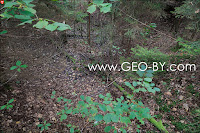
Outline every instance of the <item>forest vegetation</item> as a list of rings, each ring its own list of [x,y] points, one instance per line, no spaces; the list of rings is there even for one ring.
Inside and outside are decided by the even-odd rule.
[[[155,133],[159,132],[170,133],[200,133],[200,94],[200,73],[199,69],[200,53],[200,0],[0,0],[0,59],[0,132],[5,133],[20,133],[24,132],[31,133],[40,132],[61,133],[65,132],[75,133],[101,133],[105,132],[124,133]],[[105,69],[101,66],[105,65],[121,66],[120,69]],[[97,70],[91,70],[92,66],[96,66]]]

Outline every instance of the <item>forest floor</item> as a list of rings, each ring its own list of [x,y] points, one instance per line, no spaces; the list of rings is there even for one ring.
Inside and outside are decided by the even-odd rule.
[[[80,100],[80,95],[92,96],[96,101],[100,101],[97,95],[102,94],[111,93],[114,98],[120,97],[124,94],[117,90],[115,86],[110,82],[104,84],[101,77],[90,72],[79,63],[75,61],[75,63],[66,56],[66,53],[77,60],[84,60],[88,63],[90,63],[90,57],[97,56],[94,54],[99,52],[96,47],[90,47],[82,41],[78,39],[74,39],[68,40],[67,44],[59,44],[61,43],[54,32],[51,33],[46,31],[35,29],[28,25],[24,26],[16,27],[16,22],[11,21],[7,28],[10,33],[1,36],[0,49],[1,57],[0,80],[2,84],[13,76],[13,78],[6,84],[0,87],[0,105],[6,104],[10,99],[14,98],[13,107],[12,109],[0,111],[0,131],[3,133],[20,133],[24,132],[31,133],[40,132],[40,129],[36,126],[46,120],[46,121],[52,124],[48,132],[69,132],[69,128],[65,124],[70,124],[75,125],[79,128],[80,132],[87,132],[91,133],[98,132],[104,132],[104,125],[94,127],[92,123],[88,122],[86,119],[79,116],[69,116],[67,120],[60,122],[58,112],[63,109],[64,105],[51,98],[51,94],[54,89],[56,92],[56,96],[64,96],[73,100],[73,102]],[[154,81],[161,90],[161,92],[154,95],[152,94],[140,93],[136,96],[141,99],[145,105],[151,109],[151,115],[156,115],[156,119],[161,119],[169,132],[186,132],[199,130],[199,115],[195,111],[200,107],[199,96],[199,85],[200,73],[199,70],[196,72],[179,72],[167,73],[155,77]],[[149,121],[145,120],[145,124],[140,127],[141,132],[160,132]],[[29,68],[23,69],[19,72],[10,71],[10,67],[14,65],[17,60],[21,60],[22,64],[27,64]],[[137,120],[132,122],[134,126],[129,127],[128,132],[135,132]],[[121,84],[125,81],[123,77],[119,77],[115,81],[120,84]],[[193,62],[198,64],[198,58]],[[88,52],[88,49],[95,52],[92,53]]]

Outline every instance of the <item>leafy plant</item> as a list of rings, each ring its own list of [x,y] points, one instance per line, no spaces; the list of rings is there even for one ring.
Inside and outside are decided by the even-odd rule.
[[[156,28],[158,26],[154,23],[150,23],[148,26],[150,27],[145,27],[144,30],[144,32],[140,32],[140,33],[147,41],[147,37],[149,37],[149,36],[152,31],[151,27],[152,28]]]
[[[180,37],[176,40],[178,42],[179,46],[181,46],[179,50],[179,51],[184,52],[190,55],[199,55],[200,53],[200,41],[191,42],[187,41]]]
[[[6,105],[1,106],[0,110],[13,108],[13,105],[10,104],[14,101],[14,99],[10,99]]]
[[[18,72],[22,71],[21,70],[21,68],[27,68],[29,66],[25,65],[27,64],[21,65],[21,61],[18,60],[16,63],[16,66],[13,66],[9,69],[12,70],[17,69]]]
[[[125,82],[125,85],[129,87],[133,92],[134,93],[141,92],[139,91],[146,92],[148,92],[146,91],[153,93],[157,92],[155,91],[160,91],[160,89],[154,86],[156,85],[153,82],[152,84],[153,70],[142,71],[138,70],[136,73],[141,77],[136,81],[131,82],[133,83]],[[146,69],[144,65],[142,65],[141,68],[143,70],[145,70]]]
[[[90,3],[88,8],[87,11],[88,12],[91,14],[91,13],[95,12],[97,7],[99,7],[101,12],[106,13],[111,11],[112,4],[110,3],[104,3],[104,0],[93,0],[93,3]]]
[[[106,96],[105,96],[101,94],[100,93],[99,98],[103,99],[102,103],[95,102],[92,97],[82,95],[80,96],[81,100],[79,101],[78,102],[76,106],[72,106],[73,104],[70,99],[62,98],[64,97],[60,98],[63,99],[61,101],[65,102],[65,107],[57,114],[60,115],[60,121],[67,119],[67,115],[71,114],[73,115],[77,114],[81,114],[83,118],[87,117],[89,121],[94,123],[94,125],[97,125],[105,123],[106,124],[113,122],[111,123],[122,123],[126,125],[127,127],[130,123],[131,125],[131,120],[135,119],[135,118],[139,120],[141,124],[144,124],[144,118],[151,118],[151,116],[149,113],[149,109],[145,107],[144,106],[142,102],[137,102],[133,100],[130,99],[132,102],[125,101],[124,97],[122,96],[114,101],[110,93],[107,93]],[[117,131],[114,126],[106,126],[104,129],[105,132],[109,132],[112,130]],[[119,129],[124,132],[126,131],[124,126]],[[105,113],[99,113],[103,111]]]
[[[4,31],[0,32],[0,35],[8,33],[7,32],[7,30],[2,30]]]
[[[3,8],[4,9],[4,13],[0,14],[0,15],[2,18],[3,19],[8,19],[12,18],[19,19],[22,23],[18,24],[21,25],[23,25],[27,23],[32,24],[33,21],[37,21],[37,23],[32,27],[35,27],[39,29],[45,28],[46,30],[53,31],[57,30],[62,31],[69,29],[71,29],[72,28],[68,25],[63,23],[56,22],[52,20],[42,18],[38,18],[37,13],[36,15],[36,10],[32,8],[36,5],[30,3],[34,0],[25,0],[19,1],[19,0],[17,1],[10,1],[6,2]],[[36,16],[35,17],[35,18],[32,17]]]
[[[74,125],[68,124],[67,127],[70,128],[70,133],[79,132],[80,132],[80,130],[76,128],[78,128],[79,127]]]
[[[45,120],[43,124],[39,124],[37,125],[40,129],[41,127],[41,131],[46,130],[48,130],[49,126],[51,126],[51,124],[46,122]]]

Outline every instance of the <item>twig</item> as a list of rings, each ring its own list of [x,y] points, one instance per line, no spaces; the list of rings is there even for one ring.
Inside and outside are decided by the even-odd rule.
[[[17,72],[16,70],[15,72],[12,76],[12,77],[2,84],[0,84],[0,86],[4,86],[6,84],[14,77]]]

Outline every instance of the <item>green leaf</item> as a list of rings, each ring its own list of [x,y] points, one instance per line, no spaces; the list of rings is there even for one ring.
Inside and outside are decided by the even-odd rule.
[[[45,125],[45,130],[48,130],[48,126]]]
[[[97,115],[93,118],[97,121],[101,121],[103,118],[104,117],[100,114]]]
[[[132,81],[134,82],[132,83],[135,88],[137,86],[137,82],[136,81]]]
[[[105,105],[99,104],[99,108],[103,111],[105,111],[103,112],[107,111],[107,109]]]
[[[44,126],[42,125],[44,124],[40,124],[36,126],[41,127]]]
[[[32,26],[37,28],[40,29],[44,28],[48,25],[48,21],[45,21],[41,20],[39,21],[34,25]]]
[[[143,76],[145,72],[143,71],[139,71],[139,69],[136,73],[141,77],[143,77]]]
[[[61,122],[66,119],[67,119],[67,115],[66,114],[62,114],[60,120]]]
[[[33,17],[34,15],[34,14],[28,11],[22,10],[19,11],[20,15],[23,15]],[[15,14],[16,13],[12,14],[15,15]]]
[[[156,85],[153,83],[150,84],[151,88],[152,87]]]
[[[155,92],[156,91],[160,91],[160,89],[156,87],[154,87]]]
[[[13,102],[14,100],[15,99],[10,99],[8,103],[9,104]]]
[[[24,65],[19,66],[22,68],[27,68],[28,66],[24,64]]]
[[[155,92],[155,90],[150,87],[146,89],[148,90],[148,92],[156,93]]]
[[[28,7],[27,7],[23,8],[23,9],[30,12],[34,14],[36,13],[36,10],[32,8]]]
[[[7,109],[12,108],[13,108],[13,105],[9,105],[8,104]]]
[[[103,120],[107,123],[111,122],[112,115],[109,113],[107,113],[103,118]]]
[[[120,129],[122,132],[123,133],[127,133],[126,130],[121,127]]]
[[[153,77],[153,74],[151,73],[146,73],[145,76],[149,78]]]
[[[13,69],[19,68],[17,66],[13,66],[9,69],[11,70],[15,70]]]
[[[67,114],[71,114],[72,110],[73,109],[69,109],[68,111],[67,109],[65,113]]]
[[[19,24],[19,25],[23,25],[27,23],[32,24],[32,20],[33,21],[36,19],[32,19],[30,20],[24,21],[24,22]]]
[[[41,130],[42,132],[45,128],[43,125],[41,128]]]
[[[106,96],[110,98],[111,97],[111,93],[107,93]]]
[[[126,126],[129,124],[131,124],[130,118],[128,117],[121,117],[120,121],[122,121],[120,122],[126,124]]]
[[[52,23],[56,26],[58,26],[57,30],[62,31],[67,30],[65,29],[70,29],[72,28],[68,25],[63,23],[54,22],[56,23]]]
[[[14,17],[18,19],[27,20],[27,19],[31,19],[31,17],[26,15],[15,15]]]
[[[86,102],[89,103],[91,102],[91,97],[87,96],[86,98]]]
[[[19,68],[16,70],[19,72],[22,70]]]
[[[106,132],[110,132],[111,128],[111,126],[108,126],[104,128],[105,133]]]
[[[57,100],[57,102],[59,102],[64,98],[62,97],[58,97]]]
[[[72,127],[72,125],[70,124],[68,124],[67,127]]]
[[[53,91],[52,94],[55,95],[56,93],[56,91]]]
[[[101,94],[99,94],[99,98],[101,98],[104,99],[102,98],[106,97]]]
[[[28,4],[34,0],[23,0],[23,3],[24,1],[27,5]]]
[[[55,31],[56,30],[58,26],[57,26],[53,24],[50,24],[44,28],[50,31]]]
[[[91,13],[90,14],[96,11],[96,5],[91,5],[90,7],[89,5],[87,12]]]
[[[14,17],[12,15],[8,15],[10,14],[3,12],[5,13],[0,14],[1,17],[4,17],[1,19],[6,19],[4,18],[8,19]]]
[[[117,115],[113,113],[111,113],[112,117],[111,118],[112,121],[117,123],[119,120],[119,115]]]
[[[101,12],[106,13],[111,11],[112,4],[111,3],[107,3],[107,5],[101,7],[100,10]],[[102,3],[101,5],[103,5]],[[106,3],[105,2],[105,4],[106,4]]]
[[[104,104],[110,104],[112,102],[110,101],[103,101]]]
[[[18,60],[16,63],[17,66],[20,66],[21,65],[21,61]]]
[[[103,3],[105,1],[103,0],[93,0],[93,3],[97,5],[99,5]]]
[[[131,85],[132,84],[128,82],[124,82],[126,86],[128,86],[130,89],[135,90],[135,88]]]
[[[85,99],[84,95],[82,95],[79,97],[83,100],[85,100]]]
[[[4,110],[2,109],[6,108],[6,105],[1,106],[1,109],[0,110]]]
[[[136,116],[134,111],[133,111],[131,112],[130,113],[129,118],[132,119],[134,119]]]
[[[5,8],[12,7],[14,5],[18,5],[18,3],[16,2],[5,2],[5,4],[3,8]]]
[[[152,78],[144,78],[144,80],[148,82],[152,82]]]
[[[8,33],[7,32],[7,30],[2,30],[4,31],[0,32],[0,35]]]
[[[51,126],[51,124],[49,123],[47,123],[46,126]]]
[[[74,133],[75,132],[73,127],[70,128],[70,133]]]

